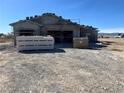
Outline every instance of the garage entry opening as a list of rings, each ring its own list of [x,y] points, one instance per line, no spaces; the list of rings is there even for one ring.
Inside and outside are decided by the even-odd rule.
[[[54,37],[55,41],[55,43],[72,43],[73,41],[73,31],[48,31],[48,35],[50,35]]]

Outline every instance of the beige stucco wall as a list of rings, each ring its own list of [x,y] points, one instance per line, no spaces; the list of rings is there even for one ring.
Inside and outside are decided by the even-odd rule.
[[[60,18],[59,18],[52,16],[47,16],[43,15],[43,16],[35,18],[33,18],[30,20],[43,25],[43,28],[40,27],[35,24],[31,24],[27,22],[20,23],[15,25],[15,27],[14,25],[15,31],[18,35],[18,31],[21,29],[30,29],[28,30],[32,29],[35,30],[34,36],[35,35],[47,35],[47,31],[49,30],[58,31],[62,30],[63,31],[73,31],[73,36],[76,37],[80,37],[80,27],[79,27],[76,25],[69,24],[65,21],[61,20],[61,21],[60,23]]]
[[[59,30],[64,31],[73,31],[73,37],[80,37],[80,28],[76,26],[72,25],[47,25],[45,30],[50,31],[48,30],[55,31],[61,31]]]
[[[52,16],[43,16],[36,18],[30,20],[33,21],[34,21],[40,24],[46,25],[51,24],[56,24],[58,21],[58,19]]]
[[[34,35],[39,35],[40,33],[40,27],[38,25],[27,22],[24,22],[14,25],[14,30],[16,35],[17,35],[18,37],[19,33],[18,34],[19,30],[34,30],[34,34],[33,32]]]
[[[58,21],[58,19],[50,16],[46,16],[42,18],[43,25],[44,24],[48,25],[51,24],[56,24]]]
[[[80,37],[80,29],[75,29],[73,32],[73,36],[76,37]]]
[[[60,19],[56,17],[52,16],[44,16],[37,18],[33,19],[34,21],[44,25],[44,26],[41,30],[41,35],[47,35],[47,31],[51,30],[52,31],[61,31],[59,30],[66,31],[73,31],[73,36],[76,37],[80,37],[80,27],[79,27],[76,25],[71,25],[66,22],[62,20],[60,22]],[[62,24],[59,24],[60,23]]]

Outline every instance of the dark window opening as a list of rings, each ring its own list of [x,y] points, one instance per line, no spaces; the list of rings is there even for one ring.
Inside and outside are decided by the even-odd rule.
[[[33,36],[33,34],[34,30],[19,30],[19,36]]]

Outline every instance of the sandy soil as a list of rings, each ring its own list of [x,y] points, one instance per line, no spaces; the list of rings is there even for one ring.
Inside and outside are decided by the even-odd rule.
[[[56,49],[53,51],[40,51],[24,52],[18,53],[15,48],[9,45],[0,45],[0,93],[124,93],[124,58],[114,53],[119,51],[111,51],[110,46],[101,48],[102,49],[76,49],[68,48],[60,49]]]

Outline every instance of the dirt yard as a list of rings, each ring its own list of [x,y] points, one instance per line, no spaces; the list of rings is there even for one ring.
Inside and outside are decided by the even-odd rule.
[[[12,42],[12,39],[2,38],[0,38],[0,43]]]
[[[109,51],[111,51],[115,54],[120,56],[124,58],[124,38],[102,38],[98,40],[101,41],[101,42],[108,47],[104,48]]]
[[[123,55],[123,40],[118,40],[117,38],[118,43],[115,39],[101,39],[105,46],[101,48],[97,49],[78,49],[68,48],[60,49],[56,49],[52,51],[40,51],[26,52],[18,53],[15,48],[12,47],[10,43],[8,44],[0,44],[0,93],[124,93],[124,59],[121,55],[121,52]]]

